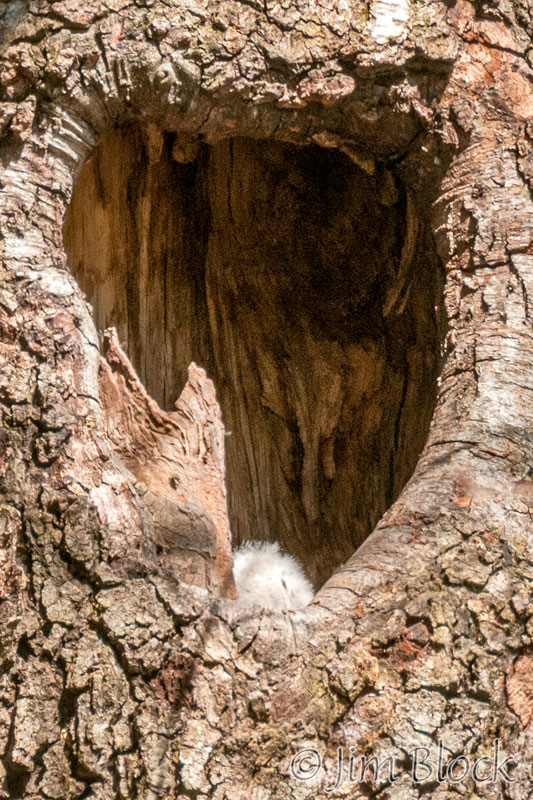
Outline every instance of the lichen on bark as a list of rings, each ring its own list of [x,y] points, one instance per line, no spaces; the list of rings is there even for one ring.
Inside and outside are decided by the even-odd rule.
[[[0,798],[209,798],[432,797],[526,797],[531,790],[531,629],[532,391],[531,302],[533,274],[529,123],[532,109],[529,12],[524,4],[451,2],[291,4],[219,3],[30,3],[7,2],[0,12],[1,359],[0,676]],[[240,615],[233,600],[219,448],[219,422],[208,384],[195,373],[178,410],[161,409],[147,394],[119,346],[103,347],[68,258],[62,229],[77,177],[107,135],[130,127],[150,132],[143,145],[144,161],[159,168],[162,152],[186,174],[208,148],[224,152],[234,139],[272,159],[278,152],[320,153],[324,163],[342,164],[376,195],[371,209],[401,207],[396,235],[403,242],[379,297],[382,310],[406,325],[409,298],[422,297],[423,310],[442,342],[431,424],[420,455],[377,515],[373,533],[319,592],[313,605],[300,615]],[[491,758],[498,739],[501,754],[515,756],[510,780],[412,779],[412,747],[429,747],[433,764],[439,739],[450,757]],[[343,780],[334,791],[338,749],[396,761],[400,780]],[[294,757],[305,748],[317,749],[323,765],[311,781],[298,780]],[[131,212],[149,196],[132,174],[124,192]],[[416,294],[423,274],[438,276],[430,292]],[[198,535],[204,544],[195,557],[179,554]],[[293,192],[301,191],[302,172],[295,168]],[[173,511],[188,523],[173,531]],[[441,280],[443,293],[428,307]],[[418,213],[406,214],[408,196]]]

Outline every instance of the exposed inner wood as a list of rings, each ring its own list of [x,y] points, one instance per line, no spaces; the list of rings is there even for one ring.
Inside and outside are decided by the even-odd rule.
[[[106,411],[106,437],[115,452],[136,480],[136,487],[151,527],[152,537],[157,555],[180,582],[201,586],[225,597],[236,597],[232,570],[232,559],[226,499],[224,452],[224,429],[214,386],[203,370],[191,363],[188,372],[188,379],[173,411],[165,413],[147,393],[135,374],[127,356],[120,347],[115,330],[109,329],[103,335],[103,349],[105,356],[100,365],[99,385],[100,399]]]
[[[64,240],[71,267],[92,305],[98,328],[113,325],[149,394],[164,408],[170,409],[184,386],[190,361],[204,367],[215,383],[225,423],[229,511],[234,540],[275,539],[301,560],[317,588],[366,537],[409,479],[425,440],[434,405],[440,356],[439,315],[441,276],[433,245],[415,201],[394,184],[391,174],[370,176],[337,151],[270,141],[231,139],[210,146],[150,128],[121,127],[107,132],[79,176],[65,224]]]

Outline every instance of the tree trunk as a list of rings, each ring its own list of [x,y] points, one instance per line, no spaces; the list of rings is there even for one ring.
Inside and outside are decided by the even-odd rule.
[[[0,9],[0,185],[1,479],[0,798],[232,799],[302,798],[526,798],[533,789],[529,766],[533,753],[532,338],[533,248],[532,10],[527,3],[379,0],[319,6],[242,3],[21,3],[14,0]],[[244,612],[235,599],[230,546],[246,539],[276,539],[301,561],[319,592],[302,613]]]

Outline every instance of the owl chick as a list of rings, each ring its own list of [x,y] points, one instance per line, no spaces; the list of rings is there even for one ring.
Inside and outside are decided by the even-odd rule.
[[[313,586],[304,573],[300,565],[293,557],[281,553],[278,542],[257,542],[249,541],[233,552],[234,565],[233,569],[239,604],[244,607],[257,606],[276,611],[301,609],[310,603],[314,595]]]

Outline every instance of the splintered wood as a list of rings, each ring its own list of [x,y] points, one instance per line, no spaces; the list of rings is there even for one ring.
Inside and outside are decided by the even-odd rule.
[[[107,417],[107,434],[110,444],[135,479],[135,486],[151,522],[156,547],[160,555],[160,560],[185,582],[210,588],[224,596],[235,596],[232,574],[231,545],[226,502],[224,458],[224,429],[214,387],[204,370],[192,362],[189,367],[187,383],[175,405],[175,411],[165,412],[148,395],[118,341],[115,331],[111,329],[104,333],[104,359],[101,364],[100,377],[101,398]]]

